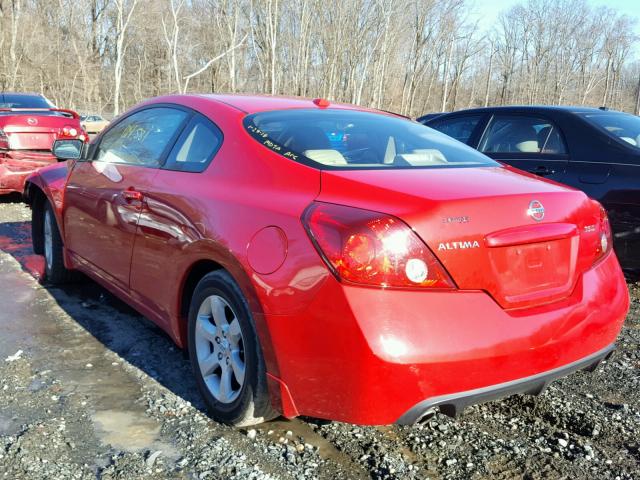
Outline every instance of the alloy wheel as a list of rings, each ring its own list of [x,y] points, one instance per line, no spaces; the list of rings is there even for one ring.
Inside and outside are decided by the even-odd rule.
[[[206,298],[202,303],[197,314],[195,330],[195,342],[196,354],[201,374],[208,389],[217,401],[225,404],[229,404],[236,400],[240,394],[245,380],[245,371],[244,340],[239,321],[234,311],[223,297],[217,295],[213,295]]]

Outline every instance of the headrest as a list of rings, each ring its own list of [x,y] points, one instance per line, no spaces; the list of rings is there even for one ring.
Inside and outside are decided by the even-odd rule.
[[[348,164],[346,160],[342,154],[336,150],[332,149],[316,149],[312,150],[307,150],[303,152],[305,156],[319,163],[326,165],[346,165]]]

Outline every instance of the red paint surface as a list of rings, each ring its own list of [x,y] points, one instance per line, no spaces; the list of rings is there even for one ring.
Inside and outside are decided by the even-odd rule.
[[[165,329],[180,346],[185,344],[185,322],[180,305],[184,283],[195,263],[210,260],[225,268],[237,280],[253,312],[277,408],[289,415],[298,414],[369,424],[393,422],[414,404],[430,397],[482,387],[540,373],[582,358],[614,342],[628,309],[628,292],[614,253],[593,266],[597,237],[588,227],[599,222],[600,208],[582,193],[501,167],[421,170],[320,171],[276,155],[250,138],[241,125],[246,112],[286,108],[318,108],[309,100],[240,96],[169,96],[145,103],[180,103],[210,117],[224,133],[224,142],[209,168],[201,174],[112,165],[107,170],[97,162],[76,163],[69,174],[59,168],[45,168],[29,179],[57,204],[70,265],[85,272]],[[315,199],[394,215],[414,229],[451,276],[457,288],[451,292],[350,286],[339,282],[315,250],[300,220],[304,211]],[[249,259],[257,232],[275,225],[287,235],[287,256],[274,271],[275,259]],[[570,224],[576,228],[562,236],[540,236],[532,244],[524,230],[500,246],[487,247],[484,238],[503,238],[508,229],[546,224]],[[532,199],[540,201],[546,208],[544,222],[537,222],[526,213]],[[268,252],[275,240],[267,238],[254,254],[274,257],[278,262],[282,252]],[[121,194],[131,187],[143,194],[143,200],[127,201]],[[447,218],[469,217],[467,223],[447,222]]]
[[[14,257],[20,264],[22,269],[38,280],[42,278],[44,273],[44,259],[42,256],[33,254],[30,241],[31,235],[31,227],[29,223],[25,222],[19,223],[5,223],[0,225],[0,249]]]

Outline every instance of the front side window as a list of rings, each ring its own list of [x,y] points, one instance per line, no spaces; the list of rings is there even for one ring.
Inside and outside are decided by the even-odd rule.
[[[261,112],[246,117],[244,123],[247,132],[265,147],[283,156],[317,168],[329,169],[404,168],[437,168],[475,166],[500,166],[496,162],[449,137],[421,124],[402,118],[370,112],[332,109],[325,110],[294,109],[290,110]]]
[[[213,123],[197,113],[183,131],[168,157],[164,169],[192,172],[202,172],[207,167],[222,143],[222,133]]]
[[[479,121],[482,119],[482,115],[470,115],[466,116],[449,119],[436,120],[427,125],[461,142],[466,143],[468,142]]]
[[[94,159],[103,162],[136,165],[150,167],[158,167],[162,159],[163,153],[189,114],[181,110],[163,107],[156,107],[143,110],[133,114],[120,121],[104,135],[98,147]]]
[[[485,153],[517,153],[540,154],[566,154],[567,150],[560,132],[558,128],[548,120],[543,118],[514,115],[495,115],[491,121],[481,141],[479,150]]]
[[[636,148],[640,148],[640,118],[636,116],[620,112],[615,112],[601,111],[603,112],[581,114],[588,122],[607,132],[608,135],[619,139]]]

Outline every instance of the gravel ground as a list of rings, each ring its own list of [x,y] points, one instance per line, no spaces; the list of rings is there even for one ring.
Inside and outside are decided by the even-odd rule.
[[[0,200],[0,420],[0,478],[201,479],[373,478],[378,479],[587,478],[640,479],[640,284],[629,283],[633,304],[614,357],[592,374],[579,373],[555,383],[540,397],[515,396],[507,400],[469,408],[459,420],[437,415],[427,423],[411,427],[365,427],[303,419],[274,421],[253,429],[234,430],[209,420],[198,396],[186,359],[161,331],[89,280],[63,288],[51,288],[37,283],[42,259],[31,254],[29,234],[29,210],[17,200]]]

